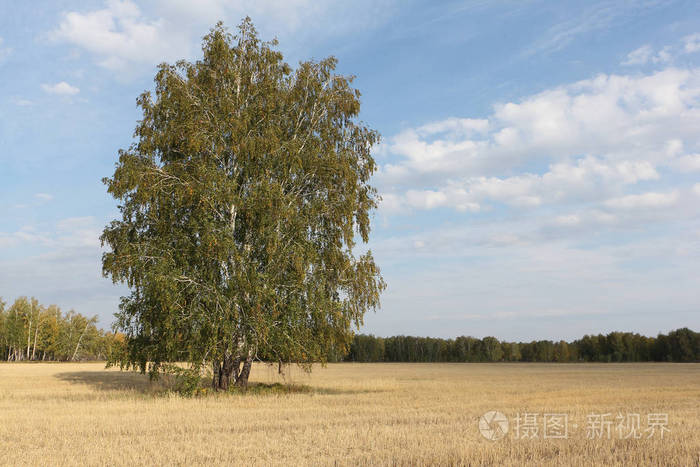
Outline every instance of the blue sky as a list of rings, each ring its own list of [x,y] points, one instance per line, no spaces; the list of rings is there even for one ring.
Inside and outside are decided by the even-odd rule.
[[[219,18],[232,27],[249,14],[264,38],[277,37],[288,62],[336,55],[341,73],[357,75],[356,85],[362,92],[362,119],[382,133],[383,143],[374,151],[380,167],[374,181],[385,199],[375,215],[371,247],[388,284],[381,311],[366,316],[363,332],[441,336],[492,335],[505,339],[572,338],[588,333],[628,330],[651,335],[684,326],[700,327],[700,3],[688,1],[569,2],[517,1],[416,2],[402,1],[317,2],[302,0],[242,2],[218,0],[0,2],[0,295],[7,301],[24,294],[90,315],[97,314],[107,328],[124,289],[101,277],[99,235],[104,225],[118,214],[100,179],[111,175],[119,148],[128,147],[138,117],[135,96],[150,87],[158,62],[197,58],[201,38]]]

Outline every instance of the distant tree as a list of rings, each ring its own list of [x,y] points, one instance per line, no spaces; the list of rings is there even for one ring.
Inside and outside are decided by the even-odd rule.
[[[128,351],[118,363],[155,373],[165,361],[189,361],[195,369],[209,363],[214,369],[213,387],[226,390],[230,381],[245,387],[255,355],[304,364],[325,360],[331,349],[347,350],[352,338],[352,328],[360,325],[366,312],[377,307],[384,284],[370,251],[356,258],[354,247],[357,237],[367,243],[370,230],[370,212],[378,205],[376,191],[368,182],[376,167],[370,152],[379,134],[355,120],[360,110],[359,92],[351,86],[352,78],[335,74],[336,59],[302,62],[294,72],[270,42],[261,42],[249,18],[244,20],[233,37],[220,23],[203,39],[203,58],[195,63],[162,64],[155,78],[155,98],[147,91],[136,100],[144,115],[134,131],[138,142],[121,152],[113,177],[105,180],[109,191],[120,203],[121,218],[105,227],[101,240],[110,249],[103,257],[103,274],[130,287],[132,294],[122,299],[115,328],[126,335]]]
[[[95,324],[97,320],[96,317],[89,319],[71,310],[67,315],[66,326],[67,335],[65,341],[66,346],[64,355],[70,360],[74,361],[79,359],[81,350],[87,348],[94,347],[98,333]]]
[[[501,361],[503,357],[503,352],[500,343],[497,338],[488,336],[482,339],[482,346],[484,358],[482,358],[486,361],[492,362]]]
[[[8,311],[6,322],[6,329],[9,346],[9,360],[18,361],[25,359],[25,347],[28,335],[28,331],[27,326],[30,306],[29,301],[26,297],[19,297],[12,305]]]
[[[512,361],[519,361],[522,359],[522,355],[520,349],[520,345],[517,343],[508,343],[507,345],[509,348],[509,360]]]
[[[554,345],[554,361],[559,362],[567,362],[571,359],[569,344],[562,340]]]
[[[537,342],[533,341],[528,343],[521,343],[519,344],[521,352],[522,361],[528,361],[526,362],[536,361],[536,343]]]
[[[683,328],[670,332],[668,335],[668,345],[670,352],[671,360],[679,362],[691,362],[700,360],[700,336],[696,333],[687,328]]]
[[[61,339],[63,324],[63,316],[60,308],[54,305],[50,305],[46,310],[45,314],[44,323],[40,337],[44,351],[41,359],[45,359],[47,355],[49,359],[56,359],[62,356],[61,350],[63,346],[60,340]]]

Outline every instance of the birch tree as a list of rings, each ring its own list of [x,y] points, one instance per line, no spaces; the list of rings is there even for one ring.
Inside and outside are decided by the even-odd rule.
[[[354,328],[360,326],[366,311],[377,308],[384,283],[370,251],[359,254],[355,241],[368,242],[371,212],[377,205],[377,192],[368,182],[376,167],[370,148],[379,141],[379,134],[356,120],[360,110],[360,92],[352,87],[353,78],[334,74],[336,60],[304,61],[293,71],[272,42],[261,42],[250,20],[246,18],[233,36],[220,23],[204,38],[202,60],[161,65],[155,79],[155,94],[146,91],[136,100],[143,114],[135,130],[136,143],[121,152],[113,176],[104,180],[110,194],[118,200],[121,216],[106,227],[100,240],[109,250],[103,257],[104,275],[129,286],[132,294],[122,298],[115,328],[127,335],[127,351],[118,363],[154,373],[167,361],[189,361],[195,369],[211,365],[214,389],[227,389],[230,383],[246,386],[253,359],[261,355],[283,362],[297,362],[308,368],[311,362],[323,361],[332,349],[346,351]]]

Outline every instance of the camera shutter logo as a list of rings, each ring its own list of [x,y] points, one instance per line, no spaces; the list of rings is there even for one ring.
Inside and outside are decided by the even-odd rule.
[[[503,413],[496,411],[489,411],[482,415],[479,420],[478,426],[481,433],[486,439],[493,441],[501,439],[507,434],[509,426],[508,419]]]

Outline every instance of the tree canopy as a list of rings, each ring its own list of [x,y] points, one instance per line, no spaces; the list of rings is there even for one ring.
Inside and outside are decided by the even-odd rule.
[[[121,217],[106,226],[100,240],[109,248],[103,257],[103,274],[129,286],[132,294],[122,298],[115,327],[127,335],[128,351],[118,363],[154,373],[166,361],[188,361],[196,368],[213,364],[215,388],[226,389],[230,381],[246,385],[252,359],[260,355],[278,361],[306,364],[324,360],[333,348],[345,352],[366,311],[379,307],[379,296],[385,286],[371,252],[356,254],[356,240],[369,241],[371,211],[377,206],[378,194],[369,179],[377,168],[370,149],[379,141],[378,133],[356,120],[360,110],[360,92],[352,87],[353,77],[335,74],[336,58],[301,62],[295,71],[284,61],[274,42],[262,42],[248,17],[232,35],[219,23],[203,39],[202,60],[161,65],[155,79],[155,95],[145,92],[136,100],[144,115],[135,129],[135,143],[120,152],[114,175],[104,180],[110,194],[118,200]]]

